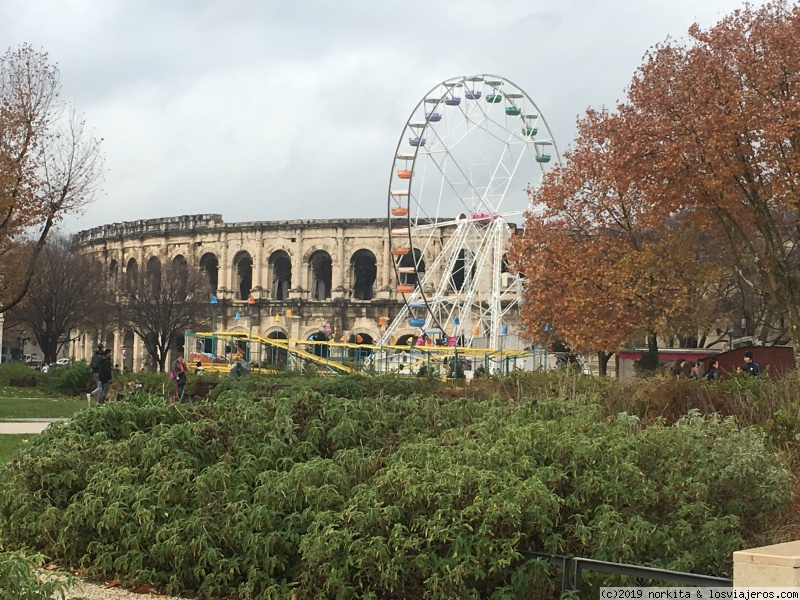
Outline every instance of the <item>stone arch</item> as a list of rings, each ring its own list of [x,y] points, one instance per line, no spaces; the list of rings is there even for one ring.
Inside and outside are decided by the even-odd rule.
[[[398,267],[416,267],[417,272],[411,273],[398,273],[398,283],[410,285],[418,285],[418,273],[424,273],[426,266],[424,258],[420,250],[416,248],[412,248],[410,252],[400,257],[398,263]]]
[[[374,296],[374,288],[377,276],[377,260],[375,254],[368,249],[362,248],[353,253],[350,262],[350,278],[352,289],[352,298],[358,300],[372,300]]]
[[[276,250],[270,254],[268,261],[269,269],[271,276],[271,280],[270,297],[274,300],[285,300],[289,298],[289,293],[292,283],[292,268],[290,256],[285,250]]]
[[[459,252],[450,275],[454,289],[458,291],[462,291],[466,284],[473,280],[475,276],[476,268],[473,254],[466,249],[462,248]]]
[[[332,259],[329,253],[324,250],[317,250],[312,253],[308,259],[309,281],[311,285],[311,299],[323,301],[330,298],[332,286]]]
[[[160,275],[161,271],[161,263],[160,259],[156,256],[151,256],[146,263],[146,270],[148,274],[153,276]]]
[[[407,333],[398,336],[394,345],[399,346],[410,346],[412,340],[416,340],[416,334],[412,333]]]
[[[348,344],[365,345],[373,345],[375,342],[372,335],[363,331],[353,331],[347,339]],[[362,362],[373,353],[372,348],[348,348],[348,355],[358,364]]]
[[[134,274],[138,275],[138,264],[135,258],[130,258],[127,262],[125,272],[128,274]]]
[[[107,332],[103,340],[105,349],[107,350],[111,350],[111,357],[112,365],[115,364],[118,349],[115,346],[116,342],[116,338],[114,332]]]
[[[211,252],[207,252],[201,256],[199,263],[200,270],[204,275],[208,281],[210,294],[216,294],[218,286],[219,264],[217,256]]]
[[[287,361],[287,352],[285,349],[269,345],[264,348],[264,361],[267,365],[280,368],[285,368]],[[284,340],[288,339],[288,334],[284,328],[273,328],[267,333],[266,337],[270,339],[279,339]]]
[[[249,297],[252,289],[253,263],[252,255],[245,250],[240,250],[234,257],[232,265],[236,276],[236,291],[238,299],[245,300]]]
[[[123,334],[122,344],[123,350],[121,350],[121,367],[124,372],[130,372],[134,370],[133,357],[133,350],[135,342],[135,337],[133,332],[127,329]]]
[[[310,348],[310,352],[321,358],[328,358],[330,354],[330,347],[326,344],[311,344]],[[317,330],[312,332],[307,337],[308,340],[314,342],[324,342],[329,341],[328,336],[322,331]]]

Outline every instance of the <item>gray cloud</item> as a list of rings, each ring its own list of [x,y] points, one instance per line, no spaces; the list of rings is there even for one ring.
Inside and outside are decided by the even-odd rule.
[[[227,221],[382,216],[386,211],[386,191],[395,148],[407,118],[422,96],[440,81],[460,75],[485,72],[505,76],[527,91],[541,109],[563,151],[575,136],[575,118],[590,106],[613,105],[620,97],[647,48],[671,35],[680,38],[694,20],[706,26],[740,5],[733,0],[626,1],[475,0],[390,3],[356,1],[136,0],[7,0],[0,5],[0,39],[13,46],[26,42],[48,51],[63,73],[63,98],[78,102],[92,128],[104,139],[107,168],[103,195],[82,214],[66,220],[71,231],[111,222],[202,212],[221,212]]]

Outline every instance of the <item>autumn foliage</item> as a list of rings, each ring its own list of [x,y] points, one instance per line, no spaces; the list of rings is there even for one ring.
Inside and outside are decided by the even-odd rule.
[[[686,43],[670,40],[650,50],[628,89],[627,100],[611,111],[589,110],[579,123],[579,137],[565,164],[530,194],[541,211],[528,216],[525,234],[516,241],[513,257],[529,280],[524,311],[525,325],[534,337],[547,323],[575,345],[600,349],[615,349],[636,333],[668,333],[676,320],[684,327],[711,320],[719,272],[715,269],[714,248],[722,248],[732,259],[735,272],[753,271],[767,290],[770,302],[787,323],[791,339],[796,340],[800,331],[800,272],[797,267],[800,167],[800,44],[800,8],[779,0],[757,9],[746,5],[706,31],[694,25]]]
[[[47,54],[25,45],[0,56],[0,314],[21,301],[32,279],[38,259],[50,231],[64,215],[78,211],[94,197],[102,169],[102,159],[99,153],[99,141],[86,131],[83,120],[74,110],[59,99],[60,79],[58,68],[49,62]]]

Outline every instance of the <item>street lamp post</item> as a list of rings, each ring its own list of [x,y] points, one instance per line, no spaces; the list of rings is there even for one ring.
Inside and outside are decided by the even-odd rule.
[[[248,299],[249,321],[249,331],[248,338],[247,355],[247,359],[248,365],[251,361],[252,331],[252,312],[255,301],[254,297],[251,294]]]
[[[211,353],[212,355],[212,361],[215,361],[216,357],[216,351],[215,328],[215,312],[214,308],[218,303],[217,297],[212,293],[210,297],[211,319],[211,331],[212,349]]]

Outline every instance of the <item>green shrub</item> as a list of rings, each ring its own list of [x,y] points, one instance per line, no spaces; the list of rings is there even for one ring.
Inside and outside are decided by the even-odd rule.
[[[44,380],[44,384],[47,390],[59,394],[73,396],[85,392],[91,387],[93,387],[94,377],[88,364],[84,361],[72,362],[62,366],[51,367]]]
[[[50,600],[54,598],[64,600],[74,580],[69,574],[49,572],[46,579],[41,578],[41,568],[44,563],[44,556],[37,554],[29,555],[19,552],[0,552],[0,596],[5,600]],[[73,600],[82,600],[73,596]]]
[[[8,385],[12,379],[35,379],[39,382],[42,378],[42,374],[24,363],[19,361],[10,361],[8,362],[0,363],[0,385]]]
[[[412,394],[384,395],[380,388],[401,385],[388,379],[285,380],[253,377],[225,380],[214,401],[182,406],[145,393],[131,394],[132,401],[91,408],[35,437],[4,469],[0,482],[2,537],[13,547],[34,549],[87,574],[161,586],[170,592],[195,591],[201,596],[385,598],[528,597],[557,587],[541,563],[523,561],[518,550],[540,550],[722,575],[730,572],[730,555],[778,521],[791,496],[789,474],[756,429],[738,429],[732,421],[697,416],[645,427],[632,415],[603,418],[601,406],[588,400],[591,389],[565,374],[560,384],[574,391],[576,400],[502,401],[498,395],[481,401]]]

